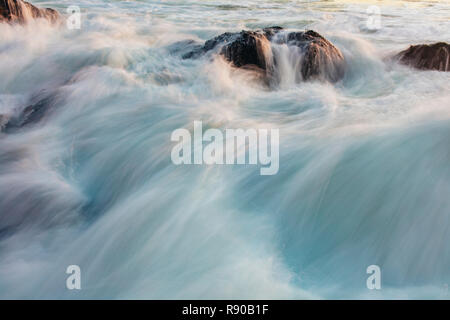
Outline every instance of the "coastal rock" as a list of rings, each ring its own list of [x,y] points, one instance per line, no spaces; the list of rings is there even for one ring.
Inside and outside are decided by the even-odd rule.
[[[198,43],[197,41],[189,39],[190,40],[186,40],[178,41],[167,46],[166,47],[167,52],[172,55],[187,56],[189,54],[193,55],[194,52],[199,51],[203,48],[203,45]]]
[[[205,42],[204,46],[198,46],[193,50],[183,55],[183,59],[196,58],[214,49],[219,48],[219,53],[225,57],[228,61],[232,62],[236,67],[240,67],[248,65],[254,65],[264,69],[266,68],[266,59],[265,55],[267,50],[270,49],[270,40],[275,33],[276,33],[283,28],[278,27],[273,27],[255,31],[246,31],[244,30],[238,33],[231,33],[227,32]]]
[[[25,1],[19,0],[0,0],[0,22],[21,23],[21,24],[26,23],[29,19],[42,18],[46,19],[53,23],[57,21],[60,17],[58,12],[52,9],[48,8],[38,8],[31,4]]]
[[[193,50],[183,55],[183,59],[196,58],[210,51],[214,50],[237,67],[254,66],[266,71],[267,75],[270,77],[277,64],[277,57],[273,55],[272,44],[285,44],[291,47],[299,48],[301,54],[298,58],[301,64],[299,71],[303,80],[306,80],[318,78],[334,82],[342,78],[345,70],[345,61],[341,52],[332,43],[316,32],[311,30],[304,32],[284,32],[281,27],[271,27],[265,29],[254,31],[242,31],[238,33],[225,33],[205,42],[204,46],[199,46]]]
[[[4,115],[0,114],[0,132],[2,132],[5,128],[9,120],[7,115]]]
[[[54,91],[48,92],[44,91],[33,97],[27,106],[22,108],[11,114],[0,115],[0,132],[4,132],[6,133],[13,132],[21,128],[38,123],[56,108],[59,103],[61,103],[62,98]]]
[[[411,66],[418,69],[425,70],[450,71],[450,44],[443,42],[433,44],[429,45],[412,45],[407,49],[398,53],[395,57],[400,63]]]
[[[329,41],[318,33],[311,30],[304,32],[294,32],[287,34],[287,39],[282,41],[286,41],[289,46],[295,46],[300,48],[303,56],[301,63],[301,72],[303,80],[314,79],[318,79],[327,80],[334,83],[344,77],[345,71],[345,60],[343,55],[340,50]]]
[[[237,67],[241,67],[249,65],[254,65],[264,70],[268,67],[267,65],[268,59],[267,55],[270,48],[270,43],[262,32],[243,31],[237,36],[226,37],[228,44],[222,47],[221,53],[227,60],[232,62]],[[208,44],[211,46],[215,46],[216,38],[213,44]]]

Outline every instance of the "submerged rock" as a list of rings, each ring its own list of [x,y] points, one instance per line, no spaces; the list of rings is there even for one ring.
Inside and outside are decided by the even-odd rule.
[[[304,32],[284,32],[281,27],[273,27],[255,31],[242,31],[238,33],[225,33],[205,42],[204,46],[198,46],[193,50],[183,55],[183,59],[196,58],[210,51],[214,50],[237,67],[254,66],[266,71],[267,75],[271,76],[277,65],[277,56],[273,54],[272,44],[282,44],[299,49],[301,54],[298,57],[301,67],[299,71],[303,80],[307,80],[317,78],[334,82],[342,78],[345,71],[345,61],[343,56],[339,49],[335,47],[332,43],[316,32],[311,30]]]
[[[443,42],[433,44],[429,45],[412,45],[407,49],[398,53],[395,57],[400,63],[424,70],[450,71],[450,44]]]
[[[40,18],[44,18],[48,20],[53,23],[59,19],[59,14],[56,10],[48,8],[38,8],[31,4],[25,1],[19,0],[0,0],[0,22],[23,23],[27,22],[30,19]]]
[[[204,46],[193,40],[183,40],[171,44],[165,47],[168,53],[175,55],[179,55],[184,56],[188,54],[189,53],[191,54],[196,51],[200,50],[200,49]]]
[[[4,115],[0,114],[0,132],[2,132],[5,128],[9,120],[8,116],[6,115]]]
[[[5,133],[13,132],[21,128],[38,123],[56,108],[59,103],[61,103],[62,98],[58,95],[56,91],[48,92],[44,91],[32,98],[29,105],[20,110],[17,111],[12,114],[0,114],[0,132],[7,132]]]

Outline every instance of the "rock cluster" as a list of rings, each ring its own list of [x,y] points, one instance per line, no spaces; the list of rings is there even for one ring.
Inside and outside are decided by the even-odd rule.
[[[271,27],[265,29],[254,31],[248,31],[244,30],[238,33],[225,33],[205,42],[204,46],[198,46],[191,51],[183,55],[183,59],[196,58],[210,51],[215,50],[236,67],[254,66],[267,71],[269,75],[277,65],[277,60],[272,51],[272,44],[285,44],[291,47],[300,48],[301,56],[297,57],[301,60],[301,66],[300,70],[302,79],[306,80],[318,78],[334,82],[338,81],[344,76],[345,70],[345,60],[340,50],[329,41],[316,32],[311,30],[303,32],[286,32],[280,27]]]

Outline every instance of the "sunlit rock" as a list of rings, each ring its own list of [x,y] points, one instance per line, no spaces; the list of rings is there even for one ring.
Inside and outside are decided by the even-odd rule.
[[[242,67],[255,66],[266,71],[268,77],[272,76],[277,67],[277,56],[273,54],[272,44],[284,45],[300,51],[294,66],[301,64],[298,70],[301,80],[319,79],[334,82],[339,80],[343,77],[345,70],[345,61],[341,51],[325,38],[316,32],[311,30],[304,32],[286,32],[280,27],[273,27],[255,31],[242,31],[238,33],[225,33],[205,42],[204,46],[199,46],[182,56],[186,59],[191,58],[196,58],[210,51],[214,50],[237,67]]]
[[[48,8],[38,8],[31,4],[25,1],[19,0],[0,0],[0,22],[20,23],[22,24],[32,19],[40,18],[44,18],[53,23],[59,20],[59,14],[56,10]]]
[[[398,53],[395,57],[400,63],[414,67],[418,69],[427,70],[450,71],[450,44],[443,42],[433,44],[429,45],[412,45],[407,49]]]

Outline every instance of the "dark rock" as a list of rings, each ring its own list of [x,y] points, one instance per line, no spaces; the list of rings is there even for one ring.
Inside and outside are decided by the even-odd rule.
[[[193,40],[183,40],[174,43],[167,46],[166,49],[170,54],[183,56],[189,53],[190,54],[195,51],[201,50],[204,46]]]
[[[272,27],[257,31],[246,31],[244,30],[238,33],[231,33],[227,32],[205,42],[204,46],[197,47],[193,50],[183,55],[183,59],[196,58],[212,50],[220,47],[221,49],[219,53],[225,56],[230,61],[239,67],[249,64],[253,64],[265,68],[265,63],[261,60],[262,50],[263,46],[268,44],[273,35],[283,29],[280,27]]]
[[[205,42],[205,43],[206,44],[197,46],[181,56],[184,59],[192,59],[197,58],[209,51],[213,49],[220,44],[225,44],[236,39],[237,38],[239,34],[237,33],[225,33],[216,37]]]
[[[21,127],[32,123],[36,123],[44,117],[45,113],[49,110],[52,103],[53,97],[48,97],[41,100],[34,104],[27,106],[23,111],[19,119],[19,121],[15,124]]]
[[[414,67],[418,69],[425,70],[450,71],[450,44],[442,42],[429,45],[415,45],[411,46],[407,49],[397,54],[395,57],[400,63]]]
[[[267,76],[271,76],[277,64],[276,58],[273,54],[272,47],[272,42],[278,44],[285,44],[291,47],[295,47],[300,49],[301,55],[297,58],[301,59],[301,77],[303,80],[316,79],[321,79],[335,82],[343,77],[345,70],[345,61],[341,52],[335,46],[322,36],[315,31],[297,32],[282,32],[282,27],[273,27],[255,31],[242,31],[238,33],[225,33],[205,42],[204,47],[198,47],[191,51],[183,55],[183,59],[196,58],[210,51],[215,50],[236,67],[255,66],[266,71]]]
[[[262,31],[269,41],[273,38],[273,36],[277,34],[281,31],[283,30],[283,28],[278,26],[274,26],[272,27],[264,28]]]
[[[242,31],[235,39],[222,48],[221,53],[228,61],[232,62],[237,67],[242,67],[248,65],[254,65],[264,70],[268,67],[267,55],[271,49],[269,41],[264,34],[260,32]]]
[[[9,120],[9,117],[6,115],[4,115],[0,114],[0,132],[2,132],[5,128]]]
[[[48,20],[53,23],[59,20],[59,16],[58,12],[52,9],[48,8],[44,8],[40,9],[25,1],[19,0],[0,0],[0,22],[23,23],[27,22],[27,18],[44,18]]]
[[[344,76],[345,70],[345,62],[344,57],[339,49],[326,39],[315,31],[310,30],[305,32],[292,32],[287,35],[287,44],[291,46],[293,45],[299,47],[301,50],[303,55],[301,71],[302,77],[305,80],[317,78],[334,82],[338,81]]]
[[[37,123],[41,120],[48,114],[52,112],[61,101],[61,97],[55,92],[49,93],[44,91],[38,95],[31,99],[31,103],[22,110],[16,114],[11,116],[0,115],[0,125],[2,122],[2,116],[4,120],[2,127],[3,131],[7,133],[15,131],[23,127]]]

